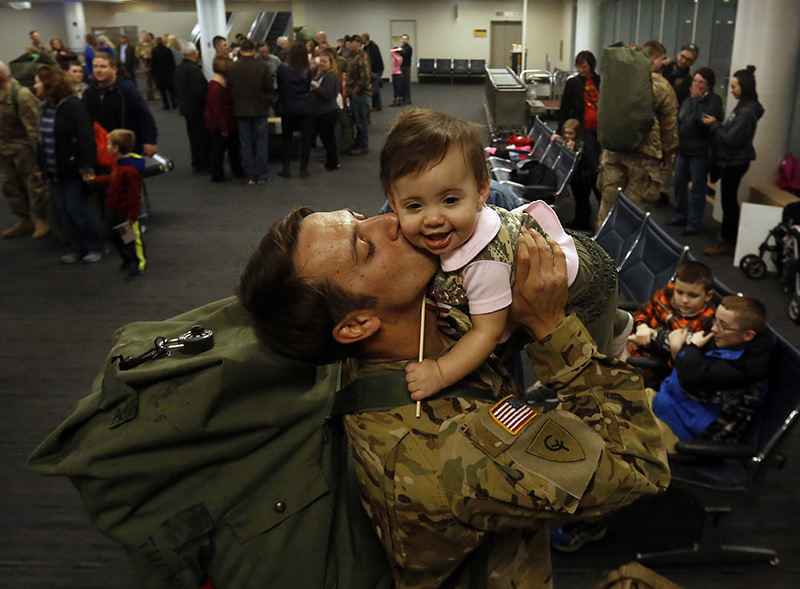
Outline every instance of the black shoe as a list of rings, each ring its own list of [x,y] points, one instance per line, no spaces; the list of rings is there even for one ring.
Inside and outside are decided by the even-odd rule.
[[[281,170],[277,172],[278,175],[282,177],[286,177],[287,178],[291,176],[290,169],[288,166],[284,166]]]
[[[223,183],[232,182],[232,178],[227,177],[223,176],[223,177],[216,178],[212,177],[211,182],[219,183]]]
[[[685,226],[686,222],[686,221],[678,217],[673,217],[665,223],[667,224],[665,225],[672,226]]]
[[[696,235],[699,233],[698,229],[687,227],[680,231],[680,235],[689,236]]]

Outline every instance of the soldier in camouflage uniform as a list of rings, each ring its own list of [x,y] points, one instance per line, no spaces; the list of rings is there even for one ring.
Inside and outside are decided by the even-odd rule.
[[[601,355],[576,316],[563,316],[568,295],[565,256],[558,246],[537,232],[522,232],[511,316],[537,341],[527,349],[539,378],[559,392],[560,407],[548,413],[519,401],[512,380],[491,360],[451,390],[454,396],[425,401],[420,419],[415,417],[413,403],[386,411],[367,412],[345,417],[365,506],[394,566],[393,575],[398,588],[439,587],[449,578],[453,586],[466,587],[470,575],[488,572],[488,587],[552,587],[547,530],[550,521],[582,515],[599,515],[666,488],[670,476],[660,434],[640,377],[625,364]],[[260,339],[271,349],[323,363],[350,354],[349,380],[378,369],[402,371],[409,358],[417,358],[420,304],[437,266],[436,259],[410,245],[401,235],[395,215],[384,215],[366,219],[347,210],[315,214],[303,207],[272,228],[251,259],[240,283],[240,299],[253,314]],[[430,310],[423,335],[427,357],[439,356],[453,343],[438,332]],[[466,389],[469,385],[492,392],[493,401],[476,400]],[[473,556],[487,554],[485,562]]]
[[[1,233],[4,238],[14,238],[33,233],[35,240],[44,237],[51,231],[47,222],[49,209],[49,194],[42,180],[36,154],[38,145],[38,102],[31,91],[21,85],[11,76],[5,63],[0,62],[0,185],[18,222]]]
[[[136,45],[136,57],[142,63],[146,78],[147,100],[157,100],[159,97],[156,89],[155,82],[151,74],[151,57],[152,51],[155,45],[153,41],[153,35],[145,30],[140,33],[141,42]]]
[[[52,53],[51,49],[42,43],[39,32],[34,30],[29,33],[32,44],[27,48],[26,53],[33,53],[42,55],[43,54],[52,57]]]
[[[659,73],[666,54],[665,47],[656,41],[649,41],[642,46],[649,51],[651,59],[653,97],[655,114],[649,135],[636,152],[630,153],[617,152],[604,149],[601,156],[599,175],[597,181],[597,187],[602,195],[596,223],[598,229],[616,201],[618,194],[617,190],[620,186],[627,196],[643,210],[651,210],[659,199],[665,183],[664,176],[669,170],[678,145],[677,126],[677,100],[675,92],[666,79]]]

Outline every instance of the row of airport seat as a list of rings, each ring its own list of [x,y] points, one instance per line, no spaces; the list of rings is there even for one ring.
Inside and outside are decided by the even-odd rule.
[[[426,58],[421,58],[418,63],[417,73],[420,80],[438,78],[448,78],[452,80],[456,78],[482,78],[486,76],[486,63],[484,59]]]
[[[770,328],[776,342],[763,402],[739,443],[722,443],[700,440],[678,443],[676,456],[670,460],[673,482],[720,491],[751,492],[758,485],[767,464],[783,465],[786,458],[780,451],[781,445],[800,416],[800,352],[779,334]],[[619,272],[620,298],[639,302],[650,300],[655,292],[673,278],[676,268],[682,261],[696,259],[688,247],[678,242],[656,224],[651,215],[642,211],[619,190],[619,198],[594,237],[615,261]],[[688,549],[637,555],[638,560],[656,565],[714,562],[768,562],[776,565],[778,558],[774,550],[763,548],[712,543],[705,539]],[[735,293],[715,277],[713,286],[715,300]]]

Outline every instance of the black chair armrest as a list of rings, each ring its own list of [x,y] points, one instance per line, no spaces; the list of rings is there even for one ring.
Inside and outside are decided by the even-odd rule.
[[[668,366],[666,357],[648,356],[629,356],[626,361],[629,364],[635,367],[645,369],[657,369]]]
[[[717,442],[706,440],[692,440],[690,441],[680,441],[676,444],[675,448],[678,454],[690,456],[713,458],[746,458],[755,455],[757,451],[752,447],[744,444],[734,443]]]

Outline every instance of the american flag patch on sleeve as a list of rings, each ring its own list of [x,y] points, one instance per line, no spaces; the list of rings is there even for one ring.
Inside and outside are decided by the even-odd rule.
[[[537,413],[522,401],[511,395],[510,395],[500,401],[491,409],[490,413],[494,420],[510,433],[516,435],[528,421],[530,421]]]

